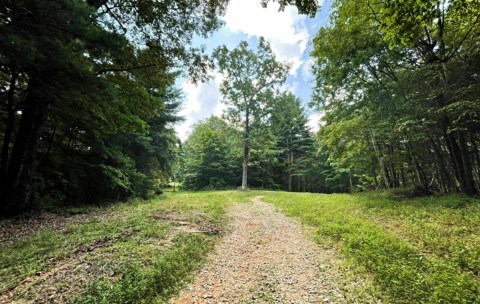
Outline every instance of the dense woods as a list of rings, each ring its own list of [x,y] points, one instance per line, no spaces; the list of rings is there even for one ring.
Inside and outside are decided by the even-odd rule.
[[[479,86],[480,48],[480,3],[475,1],[357,1],[342,0],[334,2],[330,25],[320,30],[314,40],[314,50],[312,55],[315,60],[316,94],[313,103],[325,111],[324,124],[319,136],[331,154],[331,158],[342,168],[351,171],[358,185],[378,188],[417,187],[418,192],[427,193],[432,192],[443,193],[460,191],[469,194],[477,194],[480,186],[479,140],[480,114]]]
[[[315,93],[310,103],[323,115],[318,134],[307,128],[308,117],[300,99],[283,89],[289,66],[277,60],[268,42],[261,38],[256,46],[242,42],[236,48],[218,47],[211,56],[192,46],[193,37],[205,37],[221,27],[228,0],[201,1],[32,0],[6,1],[0,6],[0,121],[1,144],[0,167],[0,213],[5,216],[17,214],[39,206],[69,203],[92,203],[138,196],[145,197],[160,190],[159,185],[175,180],[182,182],[185,189],[252,187],[315,192],[353,192],[371,189],[410,188],[417,194],[460,192],[475,195],[480,191],[480,103],[479,99],[480,81],[480,4],[476,1],[369,1],[333,0],[329,24],[319,30],[313,42]],[[185,143],[180,143],[172,126],[183,118],[176,115],[183,96],[175,82],[181,77],[197,82],[205,80],[213,69],[221,73],[224,80],[220,89],[227,110],[221,118],[213,117],[197,124]],[[274,1],[281,11],[288,5],[296,5],[300,13],[314,16],[318,8],[316,1],[283,1]],[[265,7],[269,1],[258,1]]]
[[[150,190],[155,179],[169,177],[175,155],[177,139],[171,125],[179,119],[175,113],[180,101],[178,92],[174,85],[176,79],[181,73],[195,80],[201,80],[208,66],[205,55],[200,50],[189,47],[193,35],[205,36],[220,26],[219,16],[224,12],[226,1],[166,1],[125,1],[28,0],[24,1],[3,1],[0,10],[0,38],[1,124],[2,144],[0,168],[1,215],[15,214],[33,208],[33,203],[68,202],[92,202],[146,195]]]

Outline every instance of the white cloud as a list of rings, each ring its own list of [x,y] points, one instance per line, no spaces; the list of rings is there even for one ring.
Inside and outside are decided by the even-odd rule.
[[[193,125],[201,120],[205,119],[212,115],[220,116],[223,112],[224,106],[220,101],[219,86],[222,80],[221,74],[216,73],[211,81],[196,85],[185,79],[181,86],[185,96],[185,101],[179,113],[179,115],[185,118],[186,120],[174,127],[179,138],[183,141],[187,139],[191,132]]]
[[[314,60],[311,58],[310,58],[304,62],[301,68],[301,74],[303,79],[309,81],[307,80],[311,80],[313,78],[313,74],[312,69],[314,65]]]
[[[307,16],[299,15],[296,6],[289,6],[282,12],[278,12],[278,4],[271,1],[266,9],[262,7],[259,0],[230,0],[228,9],[224,17],[226,32],[239,34],[249,37],[258,37],[262,36],[269,41],[275,54],[279,60],[286,61],[291,65],[289,81],[284,85],[284,89],[296,93],[300,90],[304,90],[304,83],[298,78],[311,79],[310,67],[312,63],[304,59],[310,37],[309,30],[307,26]],[[176,125],[176,131],[179,137],[183,142],[188,137],[194,124],[212,115],[220,116],[226,106],[220,102],[219,86],[221,82],[221,75],[217,73],[212,81],[203,84],[195,85],[185,80],[181,85],[185,95],[185,102],[179,114],[185,118],[184,122]],[[310,116],[309,126],[318,131],[318,118]],[[222,35],[221,43],[228,43],[230,38]],[[218,41],[204,41],[208,44],[218,45]]]
[[[321,119],[323,115],[320,113],[316,112],[308,116],[308,120],[307,127],[309,127],[311,131],[315,132],[319,132],[318,131],[320,127],[320,119]]]
[[[273,50],[279,59],[283,61],[288,61],[291,65],[290,74],[294,75],[303,62],[301,58],[307,46],[310,36],[307,28],[305,24],[306,16],[299,15],[296,6],[288,6],[283,12],[278,12],[278,7],[272,3],[266,8],[263,8],[258,0],[231,0],[226,14],[224,20],[228,29],[235,33],[243,33],[252,36],[258,37],[263,36],[270,42]]]

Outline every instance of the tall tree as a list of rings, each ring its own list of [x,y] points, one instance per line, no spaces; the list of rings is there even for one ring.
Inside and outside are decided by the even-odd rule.
[[[410,185],[414,185],[426,192],[433,190],[443,192],[459,190],[471,194],[478,192],[479,186],[477,154],[475,148],[479,139],[474,130],[478,130],[478,108],[474,103],[479,81],[474,75],[479,66],[478,47],[480,38],[479,7],[476,1],[362,1],[338,0],[333,3],[332,24],[320,30],[315,40],[313,56],[316,61],[317,92],[315,101],[327,112],[323,134],[327,145],[339,164],[348,164],[359,174],[387,188]],[[357,131],[339,136],[345,127],[352,127]]]
[[[61,0],[48,1],[44,0],[11,1],[6,0],[0,8],[0,67],[2,86],[2,107],[0,111],[5,120],[1,127],[3,137],[0,165],[0,212],[4,215],[17,213],[29,208],[34,193],[32,180],[40,149],[45,138],[47,122],[60,118],[62,125],[70,125],[72,130],[77,129],[77,133],[85,130],[59,117],[74,117],[73,121],[85,121],[91,115],[90,123],[101,127],[96,133],[118,131],[116,120],[123,126],[128,125],[128,119],[133,118],[140,129],[146,127],[139,112],[133,115],[131,109],[121,103],[138,98],[137,110],[154,99],[149,96],[170,86],[176,77],[171,70],[186,70],[193,79],[198,79],[209,65],[201,51],[188,47],[195,34],[206,35],[220,26],[221,22],[218,16],[224,12],[226,1],[189,1],[161,2],[152,0],[144,1],[91,0],[87,1]],[[82,109],[77,116],[67,113],[69,104]],[[112,119],[108,109],[114,114],[126,115]],[[149,84],[153,78],[156,87],[152,88]],[[90,145],[84,149],[93,149]]]
[[[313,140],[307,127],[307,118],[301,105],[301,101],[291,93],[284,93],[276,98],[272,106],[270,121],[272,132],[275,136],[277,141],[276,146],[280,152],[281,162],[286,170],[281,173],[282,176],[286,176],[286,182],[283,183],[288,191],[300,191],[305,188],[301,186],[305,183],[303,179],[305,172],[304,160],[313,153]],[[294,185],[294,177],[299,180],[297,188]]]
[[[264,38],[260,38],[257,50],[256,52],[250,50],[247,42],[243,41],[237,47],[232,50],[228,50],[226,46],[219,47],[214,52],[214,57],[217,68],[224,76],[220,90],[223,98],[223,102],[227,105],[227,117],[229,121],[243,127],[243,160],[242,189],[246,190],[248,186],[247,175],[248,177],[248,166],[250,151],[250,140],[251,130],[260,122],[267,112],[268,105],[271,100],[273,90],[278,89],[281,84],[285,81],[288,70],[288,66],[277,61],[269,44]]]

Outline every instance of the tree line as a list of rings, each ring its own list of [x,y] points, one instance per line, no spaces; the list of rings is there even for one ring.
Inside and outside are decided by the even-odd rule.
[[[222,26],[221,17],[227,6],[228,0],[195,1],[115,0],[4,0],[0,9],[0,215],[8,216],[51,204],[98,202],[152,194],[160,182],[179,177],[187,188],[194,189],[240,186],[244,189],[250,186],[296,191],[343,192],[369,189],[411,187],[422,193],[464,192],[473,196],[480,191],[480,131],[479,69],[480,2],[468,0],[408,1],[333,0],[329,24],[319,30],[313,42],[315,93],[310,104],[323,113],[321,130],[315,135],[306,128],[307,118],[298,98],[281,90],[289,67],[276,60],[267,42],[261,39],[255,52],[244,42],[234,49],[218,48],[210,59],[201,48],[191,47],[195,36],[205,37]],[[183,95],[174,84],[179,77],[188,77],[194,81],[204,81],[213,67],[225,76],[220,90],[227,109],[223,118],[212,118],[197,125],[191,136],[180,148],[172,126],[181,119],[176,113]],[[281,0],[275,1],[281,10],[288,5],[296,5],[300,13],[314,15],[319,7],[314,0]]]
[[[197,124],[182,148],[177,172],[183,188],[192,190],[207,189],[217,189],[238,187],[244,190],[251,188],[281,189],[291,191],[330,192],[345,192],[350,191],[349,177],[347,172],[336,167],[328,161],[328,152],[321,149],[320,143],[307,126],[308,120],[300,99],[282,89],[290,66],[277,60],[268,43],[260,37],[256,51],[244,41],[231,51],[223,45],[214,51],[214,62],[218,71],[222,73],[223,80],[220,86],[222,102],[227,106],[222,118],[212,117]]]
[[[285,72],[280,66],[263,76],[247,70],[256,65],[259,58],[266,64],[274,59],[265,57],[261,40],[257,54],[244,54],[248,46],[244,43],[231,52],[222,47],[217,52],[218,67],[227,77],[221,88],[224,102],[229,106],[223,122],[213,118],[200,124],[185,145],[184,176],[188,188],[214,187],[225,184],[246,186],[245,180],[248,162],[250,184],[255,187],[277,188],[296,191],[315,191],[322,192],[406,188],[417,194],[462,192],[474,196],[480,192],[480,75],[480,2],[464,0],[450,1],[411,0],[403,1],[337,0],[332,3],[329,25],[321,28],[314,38],[311,56],[314,62],[315,92],[310,104],[323,113],[320,132],[311,135],[305,127],[305,114],[295,97],[278,91],[278,86],[273,85],[266,90],[267,82],[277,79],[276,85],[284,82]],[[213,182],[209,183],[208,178],[200,183],[193,182],[194,172],[210,175],[195,167],[204,160],[200,158],[191,163],[189,156],[212,153],[219,146],[199,147],[197,136],[205,136],[205,129],[217,134],[226,142],[236,143],[243,147],[243,181],[238,181],[239,169],[217,163],[204,163],[205,168],[212,164],[235,175],[221,181],[221,174],[212,173]],[[240,164],[238,153],[230,149],[223,157],[230,164]],[[259,73],[267,67],[260,66],[252,70]],[[227,132],[218,129],[234,128]]]
[[[227,6],[228,0],[191,1],[187,0],[162,1],[148,0],[3,0],[0,6],[0,179],[0,216],[9,216],[30,210],[36,206],[79,202],[88,203],[122,199],[133,196],[149,196],[158,180],[168,180],[173,174],[178,140],[173,130],[173,124],[181,119],[176,113],[182,97],[174,82],[180,77],[188,77],[194,81],[203,81],[213,64],[201,48],[192,47],[193,37],[205,37],[222,26],[221,18]],[[275,0],[281,11],[288,5],[296,5],[301,13],[314,14],[317,9],[316,1]],[[260,0],[259,4],[266,6],[270,0]]]
[[[154,180],[169,176],[174,159],[177,140],[172,125],[179,120],[175,112],[181,101],[179,92],[175,87],[175,79],[182,74],[199,80],[207,67],[205,55],[199,50],[189,47],[193,35],[206,35],[221,26],[220,16],[225,9],[226,1],[175,1],[175,5],[169,1],[47,0],[24,0],[20,1],[3,1],[0,10],[0,60],[1,118],[0,129],[2,137],[0,169],[0,215],[12,215],[29,210],[36,205],[63,202],[89,203],[135,196],[145,196],[152,188]]]

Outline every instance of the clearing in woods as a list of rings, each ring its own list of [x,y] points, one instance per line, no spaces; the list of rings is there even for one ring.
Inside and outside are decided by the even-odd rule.
[[[334,247],[318,246],[310,236],[315,230],[302,227],[297,221],[282,214],[271,204],[264,203],[258,195],[268,195],[267,192],[216,191],[199,193],[172,193],[151,201],[122,204],[73,216],[46,213],[30,218],[0,221],[0,303],[259,303],[349,303],[349,289],[363,286],[351,277],[346,279]]]
[[[480,303],[480,200],[460,195],[392,199],[380,193],[346,194],[317,194],[262,191],[207,191],[169,193],[148,201],[133,201],[101,208],[64,210],[62,214],[50,214],[0,221],[0,303],[262,303]]]

